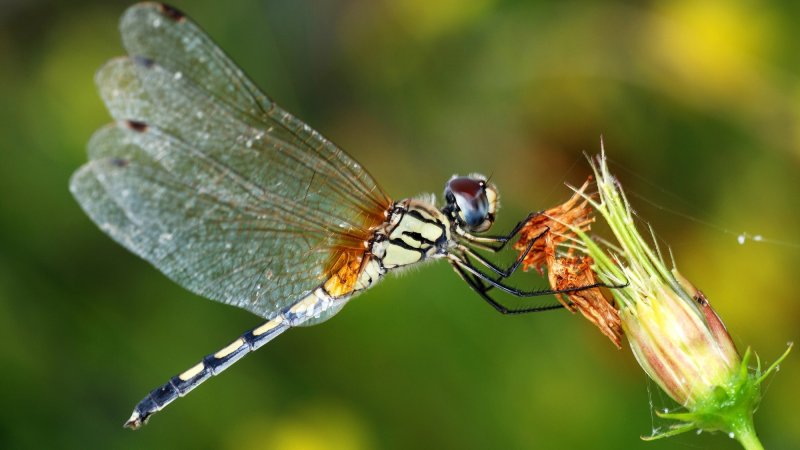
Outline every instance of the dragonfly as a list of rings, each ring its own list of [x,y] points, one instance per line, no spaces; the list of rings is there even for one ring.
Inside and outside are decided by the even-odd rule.
[[[535,243],[535,238],[509,267],[497,266],[476,250],[500,251],[536,213],[531,214],[505,235],[487,235],[498,209],[498,188],[481,175],[455,176],[446,182],[443,207],[437,208],[431,195],[394,201],[356,160],[262,93],[200,27],[177,9],[157,2],[132,5],[121,17],[120,32],[128,55],[108,61],[94,77],[101,96],[114,121],[95,132],[88,144],[88,160],[70,179],[70,190],[84,211],[111,238],[193,293],[249,311],[267,320],[144,396],[124,426],[139,429],[153,414],[292,327],[315,325],[333,316],[354,296],[377,283],[387,273],[432,259],[445,259],[476,293],[502,314],[518,314],[559,308],[555,305],[509,309],[492,296],[494,290],[524,298],[591,288],[595,285],[560,291],[548,290],[523,291],[505,283]]]

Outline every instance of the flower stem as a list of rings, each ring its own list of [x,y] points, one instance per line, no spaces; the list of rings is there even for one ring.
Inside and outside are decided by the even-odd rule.
[[[745,450],[765,450],[759,439],[751,422],[743,424],[741,428],[735,431],[735,438],[738,440]]]

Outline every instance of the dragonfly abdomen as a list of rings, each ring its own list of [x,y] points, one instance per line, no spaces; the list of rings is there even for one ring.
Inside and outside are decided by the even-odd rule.
[[[125,426],[134,429],[141,427],[151,415],[161,410],[177,398],[182,397],[211,377],[217,375],[249,353],[258,349],[291,327],[302,325],[319,317],[330,310],[336,311],[350,298],[351,294],[340,297],[332,297],[323,287],[319,287],[270,320],[255,328],[246,332],[227,346],[203,358],[200,362],[183,372],[173,377],[166,383],[152,391],[138,403]]]
[[[183,372],[171,378],[168,382],[152,391],[142,400],[138,403],[125,426],[134,429],[141,427],[149,418],[153,414],[161,410],[177,398],[182,397],[211,377],[220,373],[250,352],[256,350],[270,341],[290,327],[290,322],[282,314],[245,333],[230,344],[217,352],[208,355],[200,362]]]

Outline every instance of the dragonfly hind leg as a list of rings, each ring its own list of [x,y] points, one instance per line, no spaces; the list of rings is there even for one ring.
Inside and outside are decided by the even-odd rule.
[[[485,283],[477,276],[468,272],[457,263],[451,261],[451,265],[456,272],[468,285],[475,292],[484,300],[488,303],[497,311],[505,315],[515,315],[528,313],[545,311],[563,308],[563,305],[557,304],[531,307],[516,309],[511,309],[494,299],[489,292],[495,285]]]
[[[519,314],[556,309],[563,307],[559,305],[540,306],[516,309],[510,309],[504,306],[491,297],[488,293],[493,287],[512,295],[523,298],[559,294],[567,294],[594,288],[604,287],[612,289],[623,288],[629,285],[627,281],[623,284],[617,285],[610,285],[601,282],[563,289],[545,289],[529,291],[521,290],[507,285],[501,282],[502,276],[497,279],[492,278],[475,267],[465,256],[450,255],[449,260],[454,269],[464,281],[486,301],[502,314]]]

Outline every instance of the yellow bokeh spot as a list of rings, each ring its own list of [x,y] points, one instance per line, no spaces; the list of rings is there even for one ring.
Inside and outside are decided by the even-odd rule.
[[[459,28],[477,18],[481,17],[493,4],[495,0],[472,0],[468,1],[452,0],[404,0],[388,2],[388,5],[393,14],[410,34],[422,40],[432,39]]]
[[[681,82],[679,87],[691,89],[693,94],[701,95],[729,96],[742,90],[750,91],[756,88],[760,59],[769,48],[771,21],[766,13],[736,2],[716,0],[684,0],[664,2],[652,17],[652,23],[645,32],[652,55],[665,71],[664,75],[673,81]]]
[[[341,404],[329,402],[313,402],[293,411],[280,411],[280,415],[273,417],[250,417],[232,430],[224,447],[232,449],[308,450],[357,450],[375,448],[375,443],[372,438],[367,425],[362,418]]]

